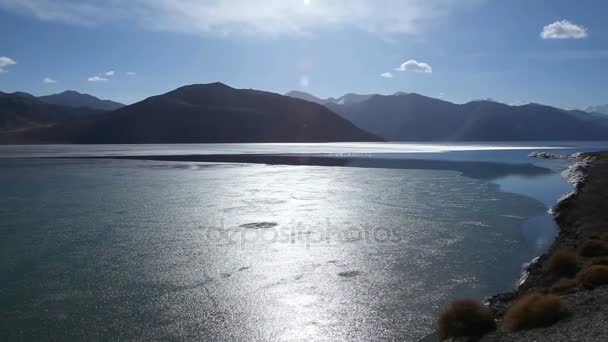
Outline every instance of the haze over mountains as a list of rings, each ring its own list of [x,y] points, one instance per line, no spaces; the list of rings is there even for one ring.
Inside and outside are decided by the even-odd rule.
[[[393,95],[368,95],[348,94],[338,98],[321,99],[303,92],[290,92],[286,96],[264,91],[232,88],[221,83],[187,85],[165,94],[152,97],[128,106],[71,91],[38,98],[26,93],[0,94],[0,143],[210,143],[239,142],[324,142],[357,141],[496,141],[535,140],[606,140],[608,136],[608,115],[561,109],[537,104],[513,106],[486,100],[457,104],[416,94],[399,92]]]
[[[591,106],[590,106],[586,108],[585,109],[586,112],[595,113],[605,114],[608,115],[608,104],[605,105]]]
[[[287,96],[302,99],[308,101],[313,102],[324,105],[332,104],[341,105],[348,105],[362,102],[367,100],[373,96],[373,94],[366,95],[362,95],[353,93],[349,93],[342,96],[336,99],[336,98],[321,99],[305,92],[297,91],[291,91],[285,94]]]
[[[608,138],[608,117],[582,111],[570,111],[538,104],[528,104],[520,106],[512,106],[491,101],[474,101],[461,105],[412,93],[400,92],[393,95],[365,95],[368,99],[341,104],[333,101],[320,100],[326,106],[361,128],[377,135],[389,141],[503,141],[526,140],[603,140]],[[288,96],[300,96],[309,99],[311,95],[300,92],[289,92]]]

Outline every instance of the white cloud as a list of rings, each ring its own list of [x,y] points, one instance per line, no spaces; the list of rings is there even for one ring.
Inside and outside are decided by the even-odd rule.
[[[548,25],[544,26],[541,36],[544,39],[579,39],[586,38],[588,35],[587,29],[584,27],[573,23],[567,20],[561,20]]]
[[[135,76],[136,74],[136,72],[126,72],[126,75],[129,76]]]
[[[42,82],[46,84],[53,84],[57,83],[57,81],[49,77],[45,77],[47,78],[44,78]]]
[[[394,70],[401,71],[410,71],[424,73],[432,73],[432,69],[430,65],[426,63],[422,62],[419,62],[415,60],[409,60],[403,63],[397,68]]]
[[[380,5],[377,0],[260,0],[256,1],[246,0],[105,0],[0,0],[0,9],[32,15],[42,20],[59,21],[82,25],[93,26],[115,21],[133,22],[146,29],[178,32],[228,34],[234,33],[249,34],[310,34],[323,29],[331,28],[335,29],[356,28],[366,31],[387,34],[416,32],[425,22],[449,15],[455,11],[477,4],[486,0],[383,0]]]
[[[88,80],[90,82],[105,82],[109,80],[106,78],[101,77],[97,76],[91,76],[93,77],[89,77]]]
[[[386,78],[392,78],[393,76],[393,74],[389,72],[387,72],[382,74],[379,76]]]
[[[16,61],[8,57],[2,56],[0,56],[0,73],[2,72],[6,72],[4,68],[12,65],[16,64]]]
[[[106,76],[113,76],[115,75],[115,71],[111,70],[112,71],[108,71],[104,73]]]

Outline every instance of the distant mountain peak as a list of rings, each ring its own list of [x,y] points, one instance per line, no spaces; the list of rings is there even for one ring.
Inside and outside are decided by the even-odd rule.
[[[321,99],[311,94],[301,91],[293,90],[285,94],[285,97],[286,96],[303,100],[320,104],[324,104],[328,102],[334,102],[329,99],[325,100]],[[333,100],[333,98],[330,99]]]
[[[56,94],[38,97],[38,100],[46,103],[76,108],[81,108],[81,107],[99,110],[110,111],[115,110],[124,106],[124,104],[108,100],[103,100],[88,94],[83,94],[73,90],[66,90],[66,91]]]
[[[67,90],[57,94],[60,95],[85,95],[87,94],[83,94],[77,91],[71,90]],[[89,96],[91,96],[90,94]]]
[[[31,99],[35,99],[36,97],[33,95],[29,93],[25,92],[15,92],[11,94],[17,96]]]
[[[591,113],[607,114],[608,116],[608,104],[604,105],[590,106],[584,109],[584,111]]]

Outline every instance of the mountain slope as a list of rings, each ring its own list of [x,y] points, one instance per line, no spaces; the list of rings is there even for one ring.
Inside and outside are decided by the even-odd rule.
[[[286,96],[307,101],[319,104],[323,104],[329,101],[327,100],[321,99],[310,94],[305,92],[299,91],[291,91],[285,94],[285,96]]]
[[[597,113],[604,114],[608,114],[608,103],[607,105],[591,106],[586,108],[585,111],[591,113]]]
[[[362,95],[353,93],[349,93],[342,96],[336,99],[332,97],[326,99],[322,99],[308,93],[300,91],[291,91],[287,93],[286,92],[285,96],[296,98],[324,105],[348,105],[362,102],[367,100],[373,96],[373,94],[367,95]]]
[[[239,142],[325,142],[348,141],[381,141],[381,139],[360,129],[326,108],[317,104],[263,91],[235,89],[220,83],[185,86],[162,95],[152,97],[140,102],[106,114],[97,120],[83,124],[70,126],[56,127],[48,131],[40,131],[35,133],[40,141],[40,135],[59,136],[66,136],[66,140],[75,143],[216,143]]]
[[[38,97],[39,100],[46,103],[76,108],[84,107],[97,110],[112,111],[124,107],[124,104],[108,100],[102,100],[94,96],[73,91],[66,91],[62,93]]]
[[[40,101],[31,95],[24,93],[7,94],[0,92],[0,132],[28,129],[36,127],[45,127],[61,123],[73,122],[87,116],[98,115],[99,111],[83,108],[78,109],[74,108],[48,104]]]
[[[608,120],[578,112],[574,113],[552,107],[534,104],[519,106],[511,106],[490,101],[476,101],[460,105],[416,94],[401,94],[397,96],[374,96],[364,102],[341,106],[327,105],[332,109],[359,127],[391,141],[487,141],[532,140],[599,140],[608,138]]]

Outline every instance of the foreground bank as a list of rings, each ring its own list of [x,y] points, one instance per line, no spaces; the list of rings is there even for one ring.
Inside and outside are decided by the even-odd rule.
[[[462,336],[467,329],[461,329],[465,325],[480,327],[479,323],[487,323],[488,317],[494,317],[496,330],[484,336],[482,341],[606,341],[608,337],[604,319],[608,314],[608,282],[608,208],[608,152],[581,154],[567,176],[575,185],[575,191],[560,201],[554,210],[555,218],[560,230],[555,242],[547,253],[528,266],[526,278],[514,292],[493,296],[488,301],[489,309],[461,302],[451,306],[447,323],[444,313],[439,329],[453,329],[451,336]],[[493,329],[493,323],[485,331],[471,330],[473,334],[480,334]]]

